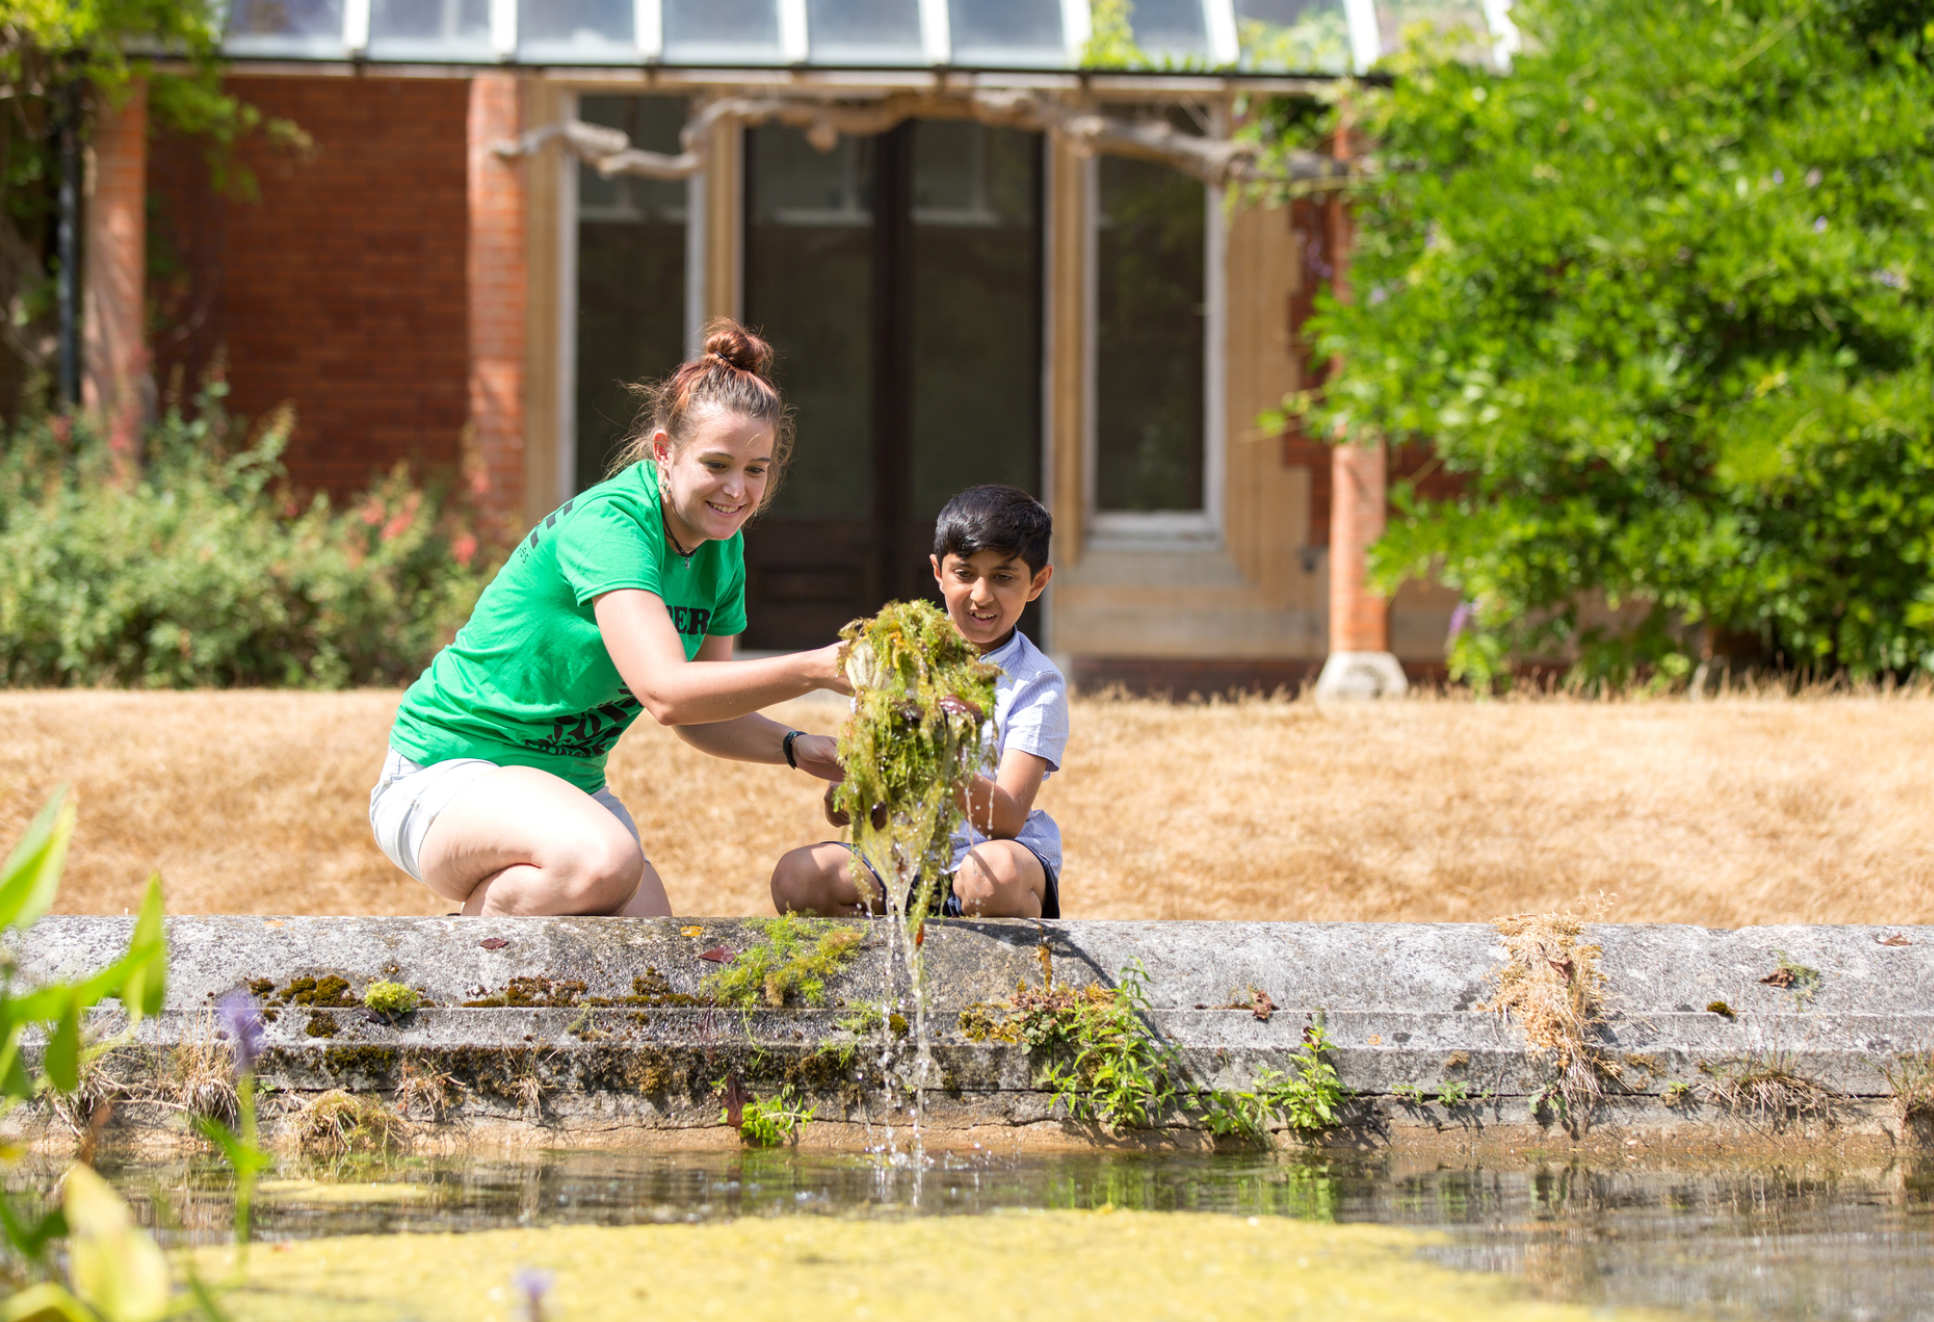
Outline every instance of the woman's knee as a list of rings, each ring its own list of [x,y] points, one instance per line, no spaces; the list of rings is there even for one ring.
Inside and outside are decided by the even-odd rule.
[[[615,912],[630,901],[644,877],[646,863],[638,842],[613,819],[608,828],[577,834],[552,845],[539,865],[561,905],[560,912],[591,914]]]

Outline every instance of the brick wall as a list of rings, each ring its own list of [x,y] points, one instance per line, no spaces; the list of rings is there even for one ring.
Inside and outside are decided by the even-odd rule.
[[[291,119],[315,140],[303,155],[253,142],[243,152],[260,194],[253,202],[214,193],[197,143],[157,141],[149,169],[156,262],[152,264],[155,355],[163,380],[192,380],[220,355],[225,356],[233,409],[255,418],[288,402],[299,420],[287,457],[291,472],[302,485],[349,493],[401,459],[426,468],[455,465],[468,412],[466,130],[469,83],[458,79],[236,77],[228,87],[265,114]]]

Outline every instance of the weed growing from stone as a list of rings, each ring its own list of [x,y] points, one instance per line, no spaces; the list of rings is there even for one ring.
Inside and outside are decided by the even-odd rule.
[[[1148,1026],[1147,973],[1137,961],[1123,970],[1115,987],[1022,986],[1006,1005],[976,1004],[961,1012],[960,1030],[971,1039],[1003,1041],[1027,1046],[1034,1061],[1037,1084],[1053,1092],[1053,1104],[1074,1120],[1092,1122],[1117,1130],[1156,1128],[1174,1111],[1192,1118],[1215,1136],[1265,1143],[1272,1122],[1306,1138],[1335,1127],[1348,1093],[1327,1057],[1331,1045],[1320,1023],[1308,1026],[1287,1071],[1265,1068],[1248,1090],[1200,1089],[1189,1080],[1178,1049],[1158,1038]]]
[[[1934,1128],[1934,1052],[1916,1052],[1900,1054],[1880,1068],[1893,1096],[1900,1121],[1919,1130]]]
[[[1200,1092],[1193,1097],[1206,1129],[1219,1136],[1237,1136],[1263,1143],[1272,1124],[1279,1124],[1299,1138],[1312,1139],[1340,1124],[1340,1107],[1349,1095],[1327,1055],[1333,1046],[1320,1022],[1306,1026],[1298,1049],[1289,1057],[1292,1068],[1286,1071],[1265,1067],[1249,1089]]]
[[[205,1117],[232,1128],[239,1122],[239,1098],[230,1045],[216,1039],[212,1012],[204,1011],[197,1019],[195,1031],[173,1049],[171,1083],[175,1101],[189,1117]]]
[[[1783,1053],[1769,1053],[1721,1063],[1700,1062],[1699,1068],[1709,1081],[1702,1086],[1703,1097],[1738,1118],[1778,1129],[1790,1122],[1830,1118],[1837,1095],[1832,1089],[1793,1070],[1791,1060]]]
[[[1600,948],[1581,941],[1582,921],[1570,914],[1519,914],[1496,921],[1506,947],[1507,961],[1492,973],[1497,988],[1489,1003],[1479,1006],[1516,1022],[1530,1047],[1550,1055],[1555,1076],[1532,1098],[1533,1115],[1549,1110],[1567,1128],[1585,1124],[1604,1095],[1604,1081],[1616,1079],[1620,1070],[1595,1041],[1602,1017],[1603,978],[1598,965]]]
[[[399,1112],[406,1117],[414,1110],[422,1109],[432,1122],[441,1121],[459,1098],[461,1086],[454,1076],[415,1056],[405,1057],[401,1066],[395,1096]]]
[[[865,942],[865,928],[850,924],[831,925],[789,914],[757,923],[766,940],[738,952],[729,963],[707,979],[706,990],[720,1005],[746,1010],[762,1007],[778,1008],[793,1000],[817,1007],[825,1002],[827,981],[847,965]]]
[[[814,1118],[816,1108],[802,1104],[803,1100],[791,1084],[786,1084],[774,1095],[763,1100],[747,1100],[742,1106],[737,1126],[743,1143],[749,1147],[769,1148],[796,1141],[799,1130]],[[721,1111],[721,1123],[732,1124],[730,1103]]]
[[[312,1099],[294,1116],[293,1127],[297,1145],[304,1155],[327,1161],[362,1155],[385,1154],[401,1149],[407,1141],[407,1127],[402,1118],[373,1099],[333,1089]]]
[[[1778,962],[1774,972],[1761,979],[1763,983],[1789,991],[1800,1009],[1804,1010],[1809,1008],[1822,983],[1822,977],[1818,970],[1794,961],[1783,951],[1775,951]]]
[[[834,793],[834,806],[848,817],[854,845],[877,868],[892,892],[887,903],[896,909],[904,896],[910,921],[917,924],[931,911],[939,881],[951,862],[950,840],[962,817],[958,793],[982,764],[986,720],[993,710],[996,667],[984,662],[931,601],[892,602],[870,619],[852,622],[840,634],[849,643],[845,667],[855,692],[853,713],[840,732],[838,754],[846,777]],[[862,891],[872,884],[870,877],[861,877]]]

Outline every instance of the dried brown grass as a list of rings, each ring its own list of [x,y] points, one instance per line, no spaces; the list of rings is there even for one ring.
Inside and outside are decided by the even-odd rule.
[[[292,1117],[291,1126],[298,1150],[306,1156],[328,1161],[363,1155],[383,1155],[400,1151],[408,1145],[409,1133],[406,1121],[375,1099],[333,1089],[310,1100]]]
[[[1100,698],[1077,699],[1067,763],[1041,795],[1065,832],[1064,909],[1071,917],[1483,921],[1505,913],[1564,910],[1603,892],[1606,919],[1733,925],[1760,922],[1934,923],[1934,834],[1927,831],[1923,749],[1934,745],[1934,697],[1769,694],[1695,702],[1422,698],[1348,708],[1272,699],[1188,705]],[[149,871],[161,871],[171,912],[428,913],[448,908],[386,863],[369,838],[365,808],[397,693],[149,692],[0,692],[0,843],[14,840],[56,782],[75,786],[81,814],[60,903],[69,912],[129,911]],[[766,878],[781,851],[829,835],[814,782],[783,769],[728,763],[696,753],[665,731],[641,726],[618,746],[611,773],[681,914],[770,913]],[[844,704],[823,697],[787,705],[778,715],[815,730],[835,728]]]
[[[1599,967],[1600,947],[1582,941],[1583,922],[1572,914],[1517,914],[1497,921],[1506,951],[1506,962],[1493,973],[1497,989],[1483,1007],[1511,1020],[1530,1046],[1550,1058],[1553,1074],[1541,1098],[1564,1124],[1576,1127],[1585,1125],[1605,1092],[1605,1082],[1617,1078],[1617,1068],[1598,1045],[1597,1032],[1603,1020],[1601,999],[1604,979]]]

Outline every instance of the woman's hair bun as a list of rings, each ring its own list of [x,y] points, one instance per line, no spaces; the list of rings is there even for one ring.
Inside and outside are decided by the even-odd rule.
[[[768,342],[731,318],[718,318],[706,326],[704,348],[707,353],[715,355],[735,368],[752,373],[763,378],[769,376],[773,358],[773,350]]]

